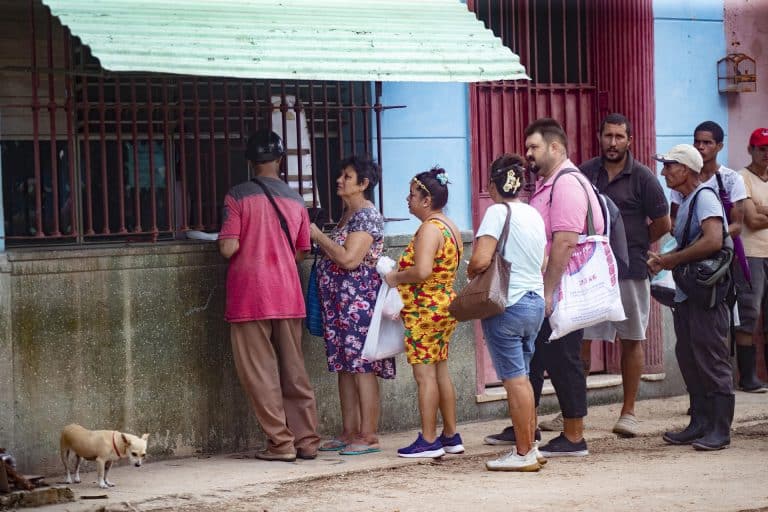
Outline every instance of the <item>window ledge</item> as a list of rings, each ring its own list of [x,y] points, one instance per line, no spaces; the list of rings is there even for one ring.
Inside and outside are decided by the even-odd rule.
[[[600,375],[592,375],[587,378],[587,390],[621,386],[622,382],[622,375],[614,374],[602,374]],[[495,401],[506,400],[507,396],[505,389],[502,386],[485,388],[484,393],[476,395],[476,399],[477,403],[482,403]],[[555,394],[554,388],[549,379],[545,379],[541,395],[550,395]],[[650,374],[642,376],[642,379],[648,381],[658,381],[664,379],[665,374]]]

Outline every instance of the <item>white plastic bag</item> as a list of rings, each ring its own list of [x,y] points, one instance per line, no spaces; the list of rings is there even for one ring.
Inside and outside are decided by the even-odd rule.
[[[554,310],[549,319],[552,332],[549,340],[556,340],[574,331],[608,321],[620,321],[626,318],[621,299],[616,261],[609,244],[608,237],[603,235],[595,235],[589,236],[581,235],[578,245],[571,256],[558,288],[554,292]]]
[[[388,319],[397,319],[400,317],[400,313],[404,305],[399,292],[397,288],[390,288],[388,290],[383,298],[382,315]],[[385,282],[382,286],[386,286]]]
[[[386,283],[382,283],[377,299],[372,318],[361,355],[362,359],[369,362],[392,357],[405,351],[404,332],[404,325],[400,317],[398,308],[394,317],[383,314],[387,296],[394,292],[399,300],[399,293],[396,288],[391,289]],[[402,300],[399,307],[402,308]]]
[[[404,332],[404,326],[400,314],[403,304],[397,288],[390,288],[386,282],[382,282],[377,298],[369,328],[361,355],[362,359],[369,362],[392,357],[405,351]],[[377,271],[383,276],[392,271],[395,266],[395,261],[386,256],[382,256],[377,263]]]

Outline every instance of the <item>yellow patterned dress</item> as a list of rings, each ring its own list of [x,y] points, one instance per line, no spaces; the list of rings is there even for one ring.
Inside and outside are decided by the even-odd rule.
[[[401,314],[405,327],[405,342],[408,361],[411,364],[429,364],[447,360],[449,341],[458,321],[448,312],[448,306],[455,296],[453,284],[461,252],[447,225],[437,219],[427,220],[439,228],[444,239],[444,245],[435,258],[430,276],[422,283],[405,283],[397,286],[404,304]],[[414,265],[414,238],[398,260],[398,269],[402,271]]]

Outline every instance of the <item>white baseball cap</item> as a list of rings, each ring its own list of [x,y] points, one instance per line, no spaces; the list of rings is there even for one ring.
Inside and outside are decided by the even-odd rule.
[[[661,155],[657,154],[654,159],[663,163],[679,163],[688,167],[694,172],[699,173],[703,166],[703,160],[701,155],[695,147],[689,144],[679,144],[670,149],[667,153]]]

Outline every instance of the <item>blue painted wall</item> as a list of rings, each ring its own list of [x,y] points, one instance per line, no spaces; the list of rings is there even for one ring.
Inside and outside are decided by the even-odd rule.
[[[469,152],[469,109],[467,84],[384,82],[381,102],[385,105],[408,105],[402,109],[386,110],[382,117],[384,210],[385,217],[408,217],[408,221],[388,222],[386,228],[386,234],[412,234],[421,223],[408,213],[406,202],[411,177],[436,165],[445,168],[451,183],[449,187],[449,200],[445,212],[462,230],[471,229],[471,202]]]
[[[723,21],[723,0],[655,0],[653,6],[654,14],[655,48],[656,145],[658,153],[664,152],[676,144],[693,142],[693,129],[702,121],[713,120],[722,126],[726,134],[728,133],[728,116],[726,99],[717,92],[717,60],[726,54]],[[718,158],[721,163],[727,162],[727,135],[725,145]]]

